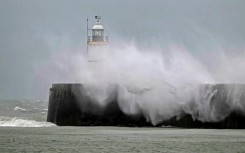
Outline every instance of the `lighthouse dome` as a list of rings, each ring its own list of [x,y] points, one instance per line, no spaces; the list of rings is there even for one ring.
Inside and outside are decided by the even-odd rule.
[[[103,30],[104,29],[102,25],[100,23],[96,23],[93,27],[92,29],[95,30]]]

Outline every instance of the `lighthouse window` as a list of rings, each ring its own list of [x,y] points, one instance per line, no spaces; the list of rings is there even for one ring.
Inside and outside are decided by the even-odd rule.
[[[102,36],[103,33],[102,30],[94,30],[93,33],[94,36]]]

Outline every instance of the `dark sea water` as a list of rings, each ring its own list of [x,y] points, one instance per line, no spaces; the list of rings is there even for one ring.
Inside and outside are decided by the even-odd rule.
[[[3,126],[0,130],[0,148],[1,152],[77,152],[100,152],[104,153],[111,152],[144,152],[148,153],[155,152],[178,153],[195,153],[199,152],[208,153],[218,153],[222,152],[229,153],[245,153],[245,130],[223,130],[193,129],[161,128],[132,128],[110,127],[51,127],[21,128],[14,127],[8,128]]]
[[[144,152],[148,153],[155,152],[178,153],[195,153],[200,152],[209,153],[218,153],[222,152],[233,153],[245,153],[245,130],[227,130],[205,129],[191,129],[169,128],[134,128],[112,127],[59,127],[51,123],[46,122],[48,101],[36,100],[0,100],[0,153],[11,152],[64,152],[106,152]]]

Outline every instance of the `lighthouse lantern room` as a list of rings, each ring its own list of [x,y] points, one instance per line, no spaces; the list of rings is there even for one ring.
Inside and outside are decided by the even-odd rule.
[[[107,45],[108,41],[108,36],[104,36],[104,29],[100,22],[101,17],[99,16],[95,16],[96,22],[92,29],[88,29],[88,25],[87,28],[87,33],[88,35],[88,31],[91,30],[92,32],[92,36],[88,36],[87,43],[87,45]]]

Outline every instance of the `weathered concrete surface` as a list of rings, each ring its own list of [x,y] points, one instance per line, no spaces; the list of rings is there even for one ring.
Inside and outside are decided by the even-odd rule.
[[[142,113],[132,116],[126,114],[122,112],[117,102],[117,86],[112,84],[109,92],[110,96],[105,100],[107,104],[100,104],[93,99],[91,93],[86,84],[54,84],[50,90],[49,104],[47,120],[60,126],[139,126],[137,127],[153,126],[151,123],[147,122]],[[207,98],[209,98],[209,107],[214,109],[218,113],[222,115],[228,112],[229,115],[224,118],[218,118],[217,122],[211,121],[205,121],[201,122],[191,115],[184,112],[180,118],[175,116],[168,120],[162,122],[155,126],[160,126],[167,125],[190,128],[245,128],[245,114],[243,113],[245,109],[245,85],[241,84],[223,84],[211,85],[207,84],[205,85],[201,85],[200,92],[205,94],[200,100]],[[230,102],[242,104],[239,108],[234,108],[229,105]],[[96,90],[91,89],[96,95]]]
[[[126,114],[121,111],[117,102],[116,99],[117,94],[116,91],[109,96],[105,105],[101,105],[89,97],[88,88],[85,84],[54,84],[50,90],[49,105],[48,112],[47,121],[54,123],[60,126],[79,126],[77,125],[84,126],[127,126],[131,127],[136,126],[142,127],[143,126],[153,126],[149,123],[145,119],[141,114],[132,116]],[[111,89],[116,88],[116,85],[112,85]]]
[[[55,84],[50,90],[49,100],[49,104],[48,111],[47,121],[54,123],[58,125],[79,125],[80,111],[78,106],[76,102],[76,99],[72,91],[72,88],[74,88],[74,86],[81,86],[78,84]]]

